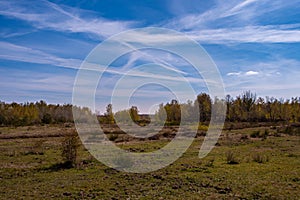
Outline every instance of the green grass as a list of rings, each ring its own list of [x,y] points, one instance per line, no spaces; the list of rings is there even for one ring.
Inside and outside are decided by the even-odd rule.
[[[222,137],[219,141],[220,146],[215,147],[211,153],[203,159],[198,159],[198,151],[203,138],[197,138],[185,154],[173,164],[160,170],[144,174],[134,174],[121,172],[108,168],[91,157],[89,153],[81,146],[78,152],[78,163],[76,168],[64,169],[58,164],[62,162],[60,144],[63,137],[9,139],[0,139],[0,199],[7,199],[113,199],[300,199],[300,136],[291,136],[277,137],[269,136],[265,139],[251,138],[244,142],[238,142],[238,134],[250,134],[256,129],[231,131],[228,137]],[[166,144],[168,140],[150,141],[117,144],[122,148],[137,152],[149,152],[160,148]],[[226,152],[232,152],[239,163],[232,165],[227,163]],[[260,163],[253,160],[253,155],[259,155],[269,160]]]

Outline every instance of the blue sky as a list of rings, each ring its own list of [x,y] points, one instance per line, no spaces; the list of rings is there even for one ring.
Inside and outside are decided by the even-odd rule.
[[[28,1],[0,0],[0,95],[0,100],[8,102],[22,102],[44,100],[50,103],[72,103],[72,90],[76,75],[81,63],[93,48],[102,41],[117,33],[135,28],[152,27],[170,28],[182,32],[202,45],[217,65],[222,76],[226,93],[236,96],[246,90],[250,90],[263,97],[270,96],[288,98],[299,96],[300,86],[300,1],[266,0],[235,0],[229,1],[219,0],[211,1],[189,0],[182,1],[176,0],[129,1],[124,0],[110,1],[70,1],[48,1],[44,0],[36,1]],[[117,80],[125,69],[129,70],[140,64],[149,62],[155,58],[158,63],[166,62],[180,70],[185,64],[173,55],[157,52],[134,53],[118,60],[111,67],[111,73],[107,72],[101,81],[96,95],[97,103],[97,110],[103,111],[105,106],[109,101],[109,97],[113,86],[112,82]],[[157,86],[146,87],[136,92],[132,104],[138,104],[143,112],[147,112],[147,105],[161,101],[167,101],[173,96],[168,91]],[[196,92],[206,91],[205,84],[195,81]],[[185,69],[186,76],[193,80],[202,78]],[[165,72],[157,70],[157,74]],[[150,95],[144,91],[152,91]]]

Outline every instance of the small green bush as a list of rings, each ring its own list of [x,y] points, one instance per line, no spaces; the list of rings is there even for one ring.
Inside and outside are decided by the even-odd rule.
[[[228,151],[227,153],[226,151],[226,158],[227,164],[238,164],[239,163],[235,155],[232,151]]]
[[[42,123],[47,124],[48,124],[52,123],[52,119],[53,120],[51,115],[48,113],[47,113],[43,115],[42,119]]]
[[[43,142],[44,144],[45,140],[38,140],[36,141],[35,141],[33,145],[31,147],[29,153],[30,154],[43,155],[44,153]]]
[[[120,170],[125,169],[131,168],[133,165],[134,164],[132,159],[128,156],[124,155],[117,155],[119,156],[115,157],[113,161],[116,166],[116,168]]]
[[[267,138],[269,135],[269,130],[267,129],[265,129],[263,134],[263,138]]]
[[[77,155],[77,150],[79,146],[79,139],[77,135],[78,134],[70,134],[66,136],[65,136],[63,140],[61,146],[62,144],[62,156],[63,160],[66,165],[66,166],[71,167],[75,167],[76,163]]]
[[[264,155],[261,153],[256,153],[252,155],[252,158],[254,162],[261,163],[265,163],[269,161],[269,160],[268,156]]]
[[[291,126],[287,126],[284,131],[285,134],[292,135],[293,131],[292,127]]]
[[[118,134],[110,134],[108,138],[110,141],[114,141],[118,138]]]
[[[260,131],[253,131],[250,135],[251,138],[256,138],[260,136]]]
[[[208,160],[205,164],[206,167],[213,167],[215,159],[213,158],[212,158]]]

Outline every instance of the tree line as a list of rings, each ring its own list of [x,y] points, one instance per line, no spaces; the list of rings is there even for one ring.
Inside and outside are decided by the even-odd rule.
[[[249,91],[247,91],[238,96],[234,99],[227,94],[225,101],[227,106],[227,112],[226,117],[227,121],[236,122],[277,122],[281,121],[288,122],[300,122],[300,98],[296,97],[289,99],[282,99],[284,98],[277,99],[273,97],[264,97],[266,98],[258,97]]]
[[[161,103],[158,109],[154,115],[155,119],[164,121],[168,124],[179,124],[182,119],[188,120],[189,119],[194,120],[195,116],[199,116],[198,122],[209,122],[211,119],[212,107],[216,108],[220,105],[226,105],[226,122],[300,122],[300,98],[296,97],[284,100],[283,98],[277,99],[273,97],[257,97],[256,94],[250,91],[246,91],[234,98],[229,95],[227,95],[225,99],[214,98],[214,101],[207,93],[202,93],[197,96],[196,100],[192,101],[190,100],[185,103],[180,103],[176,100],[172,100],[165,104]],[[112,112],[112,105],[109,104],[106,112],[102,118],[102,123],[107,119],[111,119],[105,122],[115,123],[114,116],[118,117],[120,119],[124,119],[125,122],[128,121],[128,115],[126,112],[131,116],[132,121],[137,122],[146,120],[141,118],[138,114],[138,109],[134,106],[127,110],[119,111],[115,113]]]
[[[226,99],[211,98],[207,93],[200,93],[194,101],[189,100],[185,103],[180,103],[176,100],[172,100],[168,103],[164,104],[160,104],[158,109],[154,115],[155,119],[163,121],[168,124],[179,124],[182,119],[193,119],[200,114],[198,121],[203,122],[209,122],[211,119],[211,112],[213,107],[217,107],[219,103],[226,105],[226,121],[231,122],[300,122],[300,98],[296,97],[289,99],[277,99],[273,97],[258,97],[250,91],[246,91],[234,98],[227,94]],[[48,104],[44,101],[40,101],[35,103],[6,103],[0,101],[0,125],[9,125],[16,126],[57,123],[73,122],[73,116],[72,109],[84,114],[82,120],[85,120],[84,116],[90,116],[95,115],[87,108],[82,108],[68,104],[60,105]],[[129,109],[120,111],[113,113],[112,105],[108,104],[106,111],[103,115],[97,117],[100,123],[114,124],[117,118],[128,123],[131,121],[138,123],[146,123],[151,118],[140,115],[137,107],[133,106]]]
[[[70,104],[61,105],[59,104],[48,104],[44,101],[41,101],[33,103],[14,103],[16,102],[10,103],[0,102],[0,125],[15,126],[20,126],[42,124],[51,124],[64,123],[68,122],[73,123],[73,118],[72,109],[74,109],[84,113],[92,114],[88,108],[82,108],[74,106]]]

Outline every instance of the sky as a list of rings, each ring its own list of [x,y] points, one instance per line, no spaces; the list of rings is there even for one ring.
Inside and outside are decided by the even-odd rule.
[[[139,28],[152,27],[165,28],[177,31],[201,45],[213,60],[220,72],[226,93],[234,97],[247,90],[251,91],[262,97],[271,96],[278,98],[288,98],[300,96],[300,0],[289,1],[277,0],[234,0],[230,1],[218,0],[207,1],[197,0],[146,0],[142,1],[122,0],[98,1],[50,0],[29,1],[0,0],[0,101],[11,102],[33,102],[41,100],[56,104],[72,103],[73,86],[82,63],[97,45],[121,32]],[[99,66],[103,73],[98,85],[95,97],[96,101],[96,109],[104,113],[105,107],[110,101],[114,86],[129,72],[135,73],[131,77],[147,78],[154,77],[171,82],[172,86],[181,87],[180,81],[176,81],[176,73],[182,74],[193,87],[196,93],[207,92],[207,88],[202,76],[196,73],[188,62],[177,55],[160,50],[136,50],[115,60],[106,70]],[[129,105],[137,105],[142,112],[148,112],[152,105],[167,101],[176,96],[170,89],[157,84],[148,84],[139,87],[131,96]],[[126,85],[135,85],[134,79],[128,79]],[[125,88],[121,88],[123,95],[129,92]],[[180,91],[175,91],[184,96],[184,88]]]

